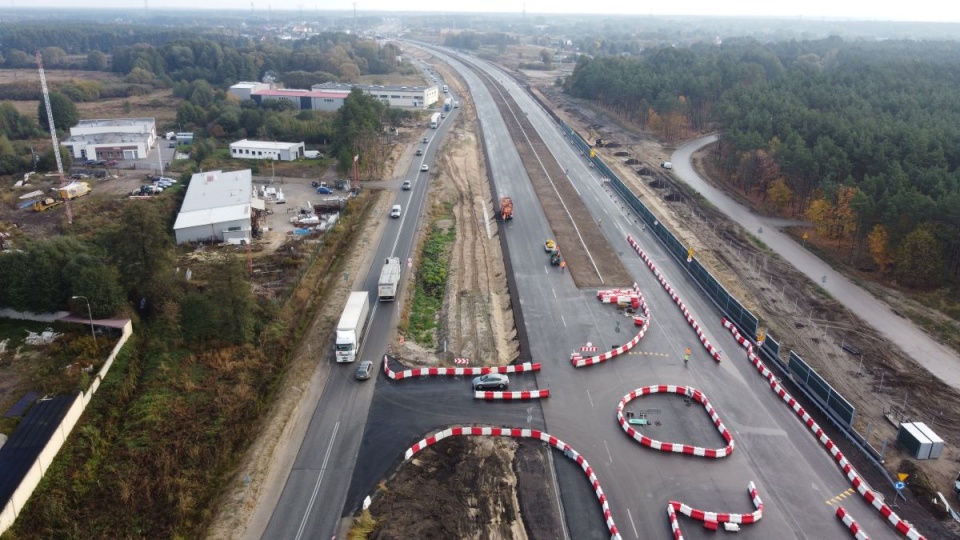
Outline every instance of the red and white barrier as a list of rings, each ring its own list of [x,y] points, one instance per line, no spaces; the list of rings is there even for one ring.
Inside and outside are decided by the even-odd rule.
[[[708,340],[698,324],[687,309],[683,301],[670,285],[652,261],[639,246],[639,245],[632,237],[628,235],[627,240],[645,263],[653,272],[655,276],[672,299],[680,309],[688,323],[695,331],[700,341],[704,347],[716,362],[720,362],[722,358],[720,350],[714,347]]]
[[[394,371],[389,368],[387,355],[385,355],[383,361],[384,372],[390,379],[397,380],[414,377],[433,376],[475,376],[493,373],[516,373],[540,371],[542,363],[526,363],[514,365],[501,366],[467,367],[450,368],[444,367],[414,368],[401,371]]]
[[[642,310],[644,314],[643,323],[635,337],[623,345],[599,355],[585,358],[579,353],[574,352],[571,356],[571,362],[574,367],[584,367],[600,363],[627,352],[639,343],[649,327],[650,312],[641,292],[639,286],[635,283],[633,286],[633,294],[637,295],[638,303],[638,308]]]
[[[724,327],[729,329],[739,344],[746,349],[748,358],[762,376],[767,379],[771,388],[798,416],[807,426],[819,441],[834,458],[851,484],[865,500],[869,503],[899,532],[911,540],[920,540],[925,538],[915,527],[902,519],[887,505],[881,499],[860,476],[857,471],[823,430],[803,408],[780,384],[772,372],[753,351],[753,344],[742,337],[737,329],[731,322],[724,318],[722,322]]]
[[[710,458],[721,458],[729,456],[733,452],[735,444],[732,435],[723,424],[714,408],[706,397],[700,390],[689,386],[663,385],[638,388],[623,397],[618,404],[616,414],[621,427],[629,436],[644,446],[664,452],[680,453]],[[715,426],[728,444],[722,448],[705,448],[683,444],[662,442],[645,436],[629,424],[628,420],[624,415],[623,410],[626,404],[639,397],[656,393],[672,393],[685,396],[701,404],[710,416]]]
[[[669,501],[667,508],[667,513],[674,539],[683,540],[683,536],[676,513],[679,512],[693,519],[703,521],[705,526],[716,531],[718,523],[749,524],[758,522],[763,517],[763,503],[752,480],[748,485],[748,490],[756,510],[748,514],[739,514],[715,512],[711,512],[695,509],[677,501]]]
[[[869,536],[861,529],[857,523],[846,511],[842,506],[838,506],[836,516],[841,519],[845,526],[847,526],[856,540],[869,540]]]
[[[548,389],[525,391],[511,391],[507,392],[501,391],[475,391],[475,399],[492,400],[524,400],[548,398],[550,394]]]
[[[605,521],[611,536],[611,540],[617,540],[621,539],[610,510],[608,502],[594,471],[585,458],[570,446],[547,433],[537,430],[514,428],[486,427],[465,427],[457,426],[435,433],[431,436],[416,443],[405,452],[405,460],[409,460],[416,454],[425,448],[445,438],[453,436],[486,436],[524,438],[536,439],[549,444],[580,465],[591,484],[601,505]]]

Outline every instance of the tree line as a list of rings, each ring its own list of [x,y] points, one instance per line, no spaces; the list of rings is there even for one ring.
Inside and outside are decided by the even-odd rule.
[[[688,129],[722,131],[718,157],[722,172],[735,184],[773,209],[809,217],[819,233],[833,239],[846,251],[849,264],[874,267],[910,287],[957,285],[960,272],[960,140],[960,44],[954,42],[852,42],[831,38],[763,44],[747,39],[725,41],[722,46],[699,45],[684,49],[669,47],[647,49],[637,58],[611,57],[581,58],[563,87],[571,95],[592,100],[668,139],[683,137]]]

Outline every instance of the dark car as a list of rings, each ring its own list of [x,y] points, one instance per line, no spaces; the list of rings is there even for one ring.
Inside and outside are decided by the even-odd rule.
[[[112,167],[118,165],[118,162],[115,160],[111,160],[106,162],[106,165]]]
[[[372,373],[373,363],[372,361],[363,361],[359,363],[355,376],[357,380],[366,380],[370,378]]]

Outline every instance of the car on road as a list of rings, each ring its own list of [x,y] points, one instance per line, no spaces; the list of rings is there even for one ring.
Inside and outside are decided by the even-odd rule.
[[[429,170],[429,166],[427,164],[423,164],[422,166],[421,164],[420,171],[422,172],[426,172]]]
[[[661,162],[661,167],[665,169],[672,169],[672,163],[668,161],[663,161],[665,162]]]
[[[401,188],[403,190],[411,190],[412,188],[412,182],[409,180],[405,180],[402,185]]]
[[[370,379],[373,367],[373,362],[368,360],[369,361],[363,361],[359,363],[355,376],[359,380],[365,380]]]
[[[491,373],[473,378],[472,385],[475,390],[480,390],[494,388],[502,390],[509,385],[509,378],[507,375],[498,373]]]
[[[170,142],[168,145],[168,148],[176,148],[177,146],[178,145],[174,142]]]
[[[424,137],[422,140],[423,143],[427,143],[429,142],[429,138],[428,137]]]
[[[423,154],[423,150],[418,148],[415,153],[416,156],[422,156]]]
[[[402,209],[401,205],[397,204],[399,205],[393,205],[393,206],[390,213],[390,217],[393,218],[397,218],[401,217]]]

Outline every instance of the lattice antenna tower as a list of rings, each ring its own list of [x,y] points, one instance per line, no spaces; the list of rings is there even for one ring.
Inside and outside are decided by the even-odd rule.
[[[59,144],[46,80],[42,62],[41,52],[38,49],[36,56],[42,88],[42,92],[48,120],[50,133],[60,181],[60,187],[66,186],[66,182],[63,166],[59,148]],[[73,223],[73,215],[69,196],[64,199],[68,223]]]

